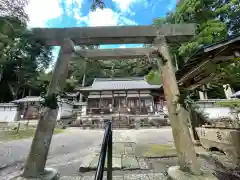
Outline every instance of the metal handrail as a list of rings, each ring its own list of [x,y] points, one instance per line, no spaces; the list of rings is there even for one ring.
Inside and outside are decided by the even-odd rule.
[[[112,126],[111,122],[108,122],[105,128],[105,133],[103,139],[102,145],[101,147],[101,151],[99,157],[98,166],[97,164],[97,169],[96,171],[94,180],[102,180],[103,178],[106,155],[107,152],[107,180],[112,180]]]

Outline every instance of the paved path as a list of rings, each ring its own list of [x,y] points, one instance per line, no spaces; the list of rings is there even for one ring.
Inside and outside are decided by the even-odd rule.
[[[77,175],[79,167],[84,161],[85,157],[92,154],[98,150],[101,143],[104,132],[103,130],[83,130],[75,128],[70,128],[64,133],[55,135],[53,138],[48,158],[47,165],[55,168],[59,170],[61,174],[66,176],[73,175]],[[23,165],[25,161],[30,148],[31,143],[32,139],[26,139],[24,140],[20,140],[2,143],[0,143],[0,167],[9,166],[8,168],[3,168],[0,172],[0,180],[6,179],[7,175],[13,171],[19,170]],[[113,141],[118,142],[124,142],[147,143],[162,143],[166,144],[173,141],[172,140],[171,128],[164,128],[160,129],[153,129],[131,130],[114,130],[113,135]]]

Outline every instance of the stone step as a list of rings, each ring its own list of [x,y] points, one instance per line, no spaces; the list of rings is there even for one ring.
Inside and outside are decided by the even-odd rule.
[[[146,174],[127,174],[115,176],[113,176],[112,180],[167,180],[168,178],[167,176],[162,173],[148,173]],[[94,180],[94,176],[63,176],[59,179],[62,180]],[[105,175],[103,179],[104,180],[106,180],[107,179]]]
[[[145,159],[141,158],[131,155],[123,155],[121,156],[113,155],[112,160],[112,166],[113,170],[145,170],[149,169],[148,165],[147,164],[144,160]],[[99,153],[98,155],[90,156],[84,160],[82,164],[80,166],[79,171],[82,172],[95,171],[97,168],[98,163],[99,159]],[[107,169],[107,159],[106,157],[105,164],[105,169]]]

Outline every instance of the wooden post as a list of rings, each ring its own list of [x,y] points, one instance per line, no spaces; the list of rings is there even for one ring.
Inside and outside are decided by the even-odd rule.
[[[101,111],[102,105],[102,91],[98,92],[100,93],[99,103],[99,107]]]
[[[111,101],[112,105],[111,104],[112,111],[109,113],[113,113],[114,111],[114,91],[110,91],[112,92],[112,103]]]
[[[174,140],[177,152],[180,169],[184,171],[189,171],[195,174],[199,174],[201,173],[199,164],[198,164],[196,155],[190,134],[187,121],[188,117],[184,116],[184,111],[179,102],[179,94],[180,96],[179,90],[174,72],[170,55],[168,47],[165,38],[162,36],[158,36],[155,41],[155,46],[159,54],[158,63],[163,82],[164,93],[167,104]]]
[[[138,91],[138,95],[139,107],[139,114],[141,114],[141,102],[140,91]]]
[[[58,107],[54,108],[48,107],[44,107],[43,111],[42,111],[38,125],[35,134],[28,157],[22,176],[26,178],[31,177],[31,178],[36,177],[40,177],[38,176],[43,175],[46,173],[45,166],[52,137],[55,128],[56,120],[58,112]],[[65,81],[67,77],[68,69],[68,65],[70,60],[72,56],[73,48],[73,44],[71,40],[68,39],[64,41],[63,45],[60,50],[59,54],[52,77],[47,93],[47,97],[50,97],[62,91],[65,85]]]

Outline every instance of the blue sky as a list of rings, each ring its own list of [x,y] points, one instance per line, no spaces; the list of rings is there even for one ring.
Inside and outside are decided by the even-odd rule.
[[[105,9],[98,9],[92,13],[90,10],[92,0],[29,0],[29,4],[26,8],[26,11],[30,19],[29,23],[29,27],[72,27],[95,26],[105,26],[128,25],[150,25],[153,19],[160,17],[164,17],[167,12],[172,10],[175,6],[177,0],[104,0],[105,4]],[[138,45],[110,45],[111,48],[115,47],[118,48],[131,47],[135,47]],[[102,48],[109,48],[109,46],[102,46]]]

